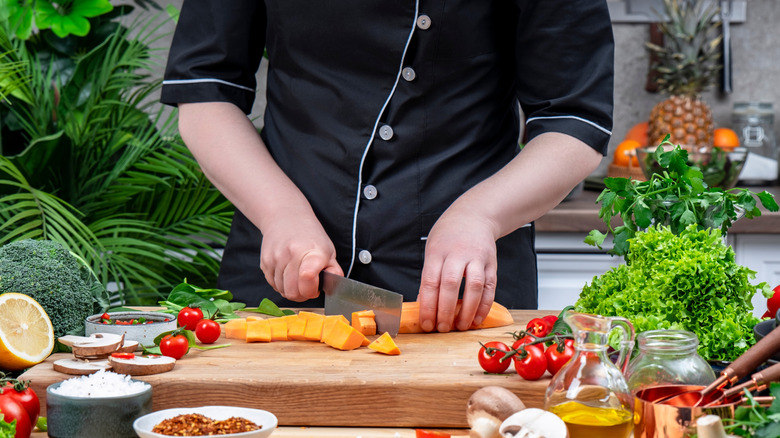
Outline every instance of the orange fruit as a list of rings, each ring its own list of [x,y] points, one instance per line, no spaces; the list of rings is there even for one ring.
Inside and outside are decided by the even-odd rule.
[[[731,149],[740,146],[739,138],[737,134],[734,130],[727,128],[722,127],[714,129],[714,140],[713,145],[716,147]]]
[[[641,146],[648,146],[648,139],[649,121],[644,121],[634,125],[634,126],[630,128],[625,137],[624,140],[634,140],[640,143]]]
[[[631,166],[638,167],[639,165],[638,159],[634,150],[643,146],[639,141],[628,139],[630,140],[625,140],[618,144],[614,153],[613,162],[614,165],[623,167],[627,167]]]

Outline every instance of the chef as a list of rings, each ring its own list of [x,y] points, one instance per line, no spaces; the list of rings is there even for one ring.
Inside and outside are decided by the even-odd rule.
[[[404,294],[406,301],[419,300],[423,330],[462,330],[482,321],[494,300],[511,308],[537,308],[537,279],[533,221],[554,207],[599,164],[611,136],[613,99],[613,38],[606,0],[350,0],[328,1],[276,0],[185,0],[170,50],[161,100],[179,108],[179,131],[208,178],[237,208],[222,263],[217,287],[231,290],[237,300],[254,306],[265,296],[282,305],[322,306],[318,290],[318,272],[325,270]],[[268,60],[266,106],[260,135],[248,118],[256,93],[255,76],[265,49]],[[517,147],[524,115],[524,148]],[[463,298],[460,314],[455,318],[456,301]]]

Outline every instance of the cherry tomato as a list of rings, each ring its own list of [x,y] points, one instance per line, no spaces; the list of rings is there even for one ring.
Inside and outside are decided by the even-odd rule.
[[[185,307],[179,311],[178,316],[178,327],[184,327],[188,330],[194,331],[198,322],[203,319],[203,313],[201,309],[197,308]]]
[[[551,329],[557,321],[558,319],[558,317],[554,315],[546,315],[541,318],[549,322]]]
[[[527,354],[521,359],[522,354],[514,356],[514,364],[517,374],[525,380],[538,380],[547,370],[547,361],[542,348],[535,348],[535,346],[527,346],[525,350]]]
[[[767,305],[768,311],[767,309],[768,316],[774,318],[777,312],[780,307],[780,284],[773,289],[773,295],[767,301]]]
[[[545,349],[545,356],[547,360],[547,369],[553,377],[563,366],[566,363],[573,357],[575,351],[574,348],[574,343],[573,339],[565,339],[560,347],[557,343],[554,343]]]
[[[177,360],[184,356],[189,351],[189,341],[186,336],[179,334],[174,335],[170,334],[163,337],[160,343],[160,350],[163,355],[177,359]]]
[[[510,351],[510,349],[505,343],[496,341],[486,343],[479,349],[478,358],[479,363],[483,370],[489,373],[502,373],[507,370],[511,362],[511,357],[504,360],[500,360],[505,356],[503,352]],[[488,349],[496,349],[489,352]]]
[[[537,339],[531,336],[525,336],[517,340],[513,343],[512,348],[513,349],[521,352],[521,347],[525,344],[529,344]],[[539,344],[527,345],[524,346],[525,349],[536,349],[543,353],[544,353],[544,345],[541,343],[537,343]]]
[[[415,429],[415,438],[449,438],[452,436],[448,433],[437,431],[422,429]]]
[[[221,333],[221,329],[220,324],[213,320],[209,319],[201,319],[197,324],[195,330],[195,334],[198,340],[205,344],[211,344],[215,342],[219,338]]]
[[[11,382],[6,382],[2,394],[0,397],[4,396],[13,398],[27,412],[32,428],[36,424],[40,413],[40,403],[37,395],[32,388],[29,387],[29,382],[20,382],[15,384]]]
[[[29,438],[33,427],[28,413],[22,405],[11,395],[5,395],[6,391],[4,389],[4,394],[0,396],[0,411],[3,416],[3,421],[10,423],[14,420],[16,420],[16,432],[13,438]]]
[[[550,333],[551,328],[552,330],[552,325],[548,321],[541,318],[534,318],[529,321],[526,328],[526,331],[538,337],[543,337]]]

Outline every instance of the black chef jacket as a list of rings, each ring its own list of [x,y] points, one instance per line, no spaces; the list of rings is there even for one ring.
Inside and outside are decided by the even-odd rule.
[[[458,196],[508,163],[517,152],[519,130],[518,101],[526,118],[526,139],[551,131],[572,135],[605,155],[612,125],[613,38],[606,0],[265,0],[185,0],[171,47],[162,90],[163,103],[230,101],[249,114],[255,95],[255,76],[265,48],[269,59],[263,138],[274,159],[304,194],[335,245],[338,261],[349,277],[405,294],[405,300],[415,300],[419,289],[426,236],[438,217]],[[237,299],[253,306],[266,296],[283,305],[293,305],[271,289],[259,268],[261,233],[237,211],[222,262],[218,287],[231,290]],[[498,240],[498,275],[496,301],[512,308],[537,308],[537,282],[533,224],[529,224]]]

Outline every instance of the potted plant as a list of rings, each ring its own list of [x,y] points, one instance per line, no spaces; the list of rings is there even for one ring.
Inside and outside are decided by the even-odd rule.
[[[119,21],[133,9],[131,5],[112,6],[108,0],[75,0],[63,11],[56,10],[63,2],[8,0],[0,3],[0,204],[0,244],[28,238],[60,240],[90,265],[104,285],[113,284],[118,287],[112,298],[114,304],[154,303],[184,278],[200,284],[214,284],[220,259],[217,249],[225,244],[233,212],[233,206],[209,183],[176,132],[175,114],[167,113],[154,97],[161,83],[154,73],[158,58],[152,44],[161,37],[161,16],[135,20],[126,25]]]

